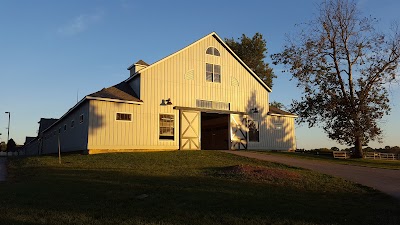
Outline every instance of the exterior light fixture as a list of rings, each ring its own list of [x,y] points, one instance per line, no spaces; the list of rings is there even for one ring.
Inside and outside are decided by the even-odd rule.
[[[259,112],[256,106],[255,108],[253,108],[251,109],[253,113],[258,113]]]
[[[172,105],[173,104],[170,98],[166,99],[162,99],[161,104],[159,105],[163,106]]]

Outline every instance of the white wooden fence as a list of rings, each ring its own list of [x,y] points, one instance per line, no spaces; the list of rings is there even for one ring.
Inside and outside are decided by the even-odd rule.
[[[371,159],[388,160],[400,160],[400,154],[388,153],[371,152],[367,152],[364,154],[364,158],[367,159]],[[344,151],[333,151],[333,156],[334,158],[345,159],[350,158],[350,154],[348,152]]]
[[[364,158],[367,159],[372,159],[389,160],[393,160],[400,159],[400,155],[399,154],[389,153],[370,152],[369,152],[368,152],[364,154]]]
[[[333,151],[333,154],[334,158],[345,159],[350,158],[350,154],[348,152],[344,151]]]

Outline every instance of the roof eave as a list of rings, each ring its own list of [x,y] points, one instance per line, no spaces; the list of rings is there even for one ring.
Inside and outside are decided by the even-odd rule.
[[[76,108],[84,102],[87,98],[87,97],[86,95],[83,99],[76,104],[70,109],[62,116],[55,122],[47,128],[41,132],[43,133],[50,129],[51,128],[65,117]]]
[[[116,102],[132,104],[142,105],[143,103],[143,101],[133,101],[117,99],[105,98],[89,96],[86,96],[86,99],[91,100],[98,100],[103,101]]]
[[[267,85],[259,78],[257,74],[256,74],[243,62],[225,42],[214,32],[213,31],[210,35],[214,36],[235,58],[239,61],[241,65],[247,69],[253,76],[268,92],[272,92],[272,89]]]
[[[268,115],[272,116],[287,117],[298,118],[298,116],[296,115],[286,115],[282,114],[268,113]]]

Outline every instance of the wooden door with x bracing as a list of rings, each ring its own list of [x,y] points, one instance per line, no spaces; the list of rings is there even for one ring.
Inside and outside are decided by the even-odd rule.
[[[201,147],[200,142],[200,131],[201,127],[200,122],[201,112],[199,111],[183,111],[183,109],[180,113],[180,149],[183,150],[200,150]]]
[[[231,150],[234,150],[247,149],[248,133],[247,119],[246,116],[237,114],[231,114]]]

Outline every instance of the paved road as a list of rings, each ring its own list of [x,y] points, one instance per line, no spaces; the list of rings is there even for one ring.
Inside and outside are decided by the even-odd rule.
[[[237,155],[266,161],[270,161],[308,169],[335,176],[367,186],[374,188],[397,198],[400,199],[400,170],[396,170],[373,168],[364,167],[348,165],[344,165],[320,161],[295,158],[251,152],[239,151],[222,151],[224,152]]]
[[[7,174],[6,167],[6,162],[7,158],[3,157],[0,157],[0,182],[3,181],[7,180],[6,179]]]

